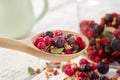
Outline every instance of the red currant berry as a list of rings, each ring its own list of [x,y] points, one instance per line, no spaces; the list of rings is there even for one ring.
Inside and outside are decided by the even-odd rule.
[[[97,56],[94,55],[88,55],[88,56],[90,60],[95,61],[95,57]]]
[[[90,64],[90,65],[93,71],[96,69],[97,69],[97,65],[93,63]]]
[[[46,45],[51,44],[52,39],[48,36],[46,36],[43,38],[43,42],[44,41]]]
[[[85,72],[79,72],[78,77],[86,77],[87,76]]]
[[[70,50],[68,50],[64,53],[68,54],[72,54],[72,51]]]
[[[36,47],[39,42],[43,42],[43,37],[40,37],[38,38],[33,42]]]
[[[100,62],[101,61],[101,57],[100,56],[96,56],[95,58],[95,62]]]
[[[65,66],[64,64],[64,70],[67,69],[71,69],[71,65],[70,64],[66,64]]]
[[[80,65],[85,64],[89,64],[88,60],[87,60],[83,58],[83,60],[82,58],[79,62]]]
[[[119,68],[116,72],[119,76],[120,74],[120,70]]]
[[[72,69],[65,69],[64,71],[66,75],[71,76],[75,75],[74,74],[74,70]]]
[[[95,35],[94,34],[92,31],[88,31],[87,33],[87,37],[90,38],[91,38]]]
[[[101,43],[102,45],[106,45],[109,44],[110,41],[109,38],[105,37],[101,39]]]
[[[75,36],[74,43],[79,45],[83,42],[82,41],[81,37],[77,36],[76,38]]]
[[[80,45],[79,44],[80,49],[84,49],[85,47],[85,45],[83,41]]]
[[[118,16],[118,13],[114,12],[111,14],[116,17]]]
[[[61,36],[63,34],[61,30],[56,30],[55,32],[55,36]]]
[[[46,48],[46,44],[43,42],[39,42],[37,45],[38,48],[41,49],[45,49]]]
[[[82,77],[78,77],[77,80],[84,80]]]

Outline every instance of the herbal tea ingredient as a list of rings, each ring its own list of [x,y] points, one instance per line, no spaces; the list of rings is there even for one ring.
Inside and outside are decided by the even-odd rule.
[[[100,23],[96,23],[95,21],[91,20],[85,20],[80,23],[80,31],[89,38],[89,46],[87,50],[87,54],[89,59],[95,62],[99,62],[103,60],[107,60],[108,63],[112,63],[117,62],[119,65],[120,63],[120,14],[116,13],[107,13],[106,15],[102,17]]]
[[[55,32],[49,31],[47,31],[40,35],[40,37],[38,37],[38,38],[33,41],[35,42],[33,42],[35,46],[39,49],[52,54],[56,54],[60,55],[67,54],[74,54],[84,49],[86,45],[85,44],[81,37],[79,36],[74,35],[70,33],[64,34],[63,33],[61,30],[56,30]]]

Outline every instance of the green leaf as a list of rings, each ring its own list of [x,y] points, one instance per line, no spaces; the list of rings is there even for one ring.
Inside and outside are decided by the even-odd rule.
[[[59,54],[65,49],[63,48],[55,48],[57,49],[53,49],[52,48],[51,53],[55,54]]]
[[[34,75],[35,74],[35,70],[31,67],[28,67],[28,72],[30,75]]]
[[[106,26],[104,30],[105,31],[111,32],[111,33],[115,31],[115,28],[113,27],[108,27]]]
[[[103,36],[105,37],[109,37],[107,38],[112,39],[113,38],[112,33],[114,32],[115,28],[113,27],[105,27],[104,31],[103,32]]]
[[[88,54],[86,50],[85,52],[84,50],[83,55],[88,58]]]
[[[71,44],[74,43],[74,36],[71,36],[69,39],[69,40]]]

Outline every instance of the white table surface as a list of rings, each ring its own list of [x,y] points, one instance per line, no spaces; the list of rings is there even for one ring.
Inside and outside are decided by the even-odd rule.
[[[39,32],[48,31],[46,30],[61,29],[68,30],[72,31],[79,32],[78,20],[76,10],[76,0],[49,0],[49,9],[45,17],[36,24],[35,24],[31,33],[29,34],[32,35],[33,35]],[[0,80],[26,80],[26,78],[30,76],[27,71],[27,68],[30,66],[34,68],[34,69],[39,68],[40,68],[42,71],[45,66],[45,64],[46,60],[39,59],[30,55],[26,54],[22,52],[17,51],[8,49],[0,48]],[[35,14],[36,17],[39,13],[39,10],[41,10],[40,5],[40,3],[43,7],[42,0],[36,0],[32,1],[32,2],[34,6]],[[31,79],[27,79],[30,80],[48,80],[45,76],[44,71],[42,73],[38,75]],[[52,77],[49,80],[64,80],[62,78],[66,77],[64,73],[61,73],[60,75]],[[82,56],[79,56],[79,57],[73,60],[73,61],[78,62],[79,60]],[[109,75],[111,75],[110,73]],[[114,73],[114,70],[113,71]]]

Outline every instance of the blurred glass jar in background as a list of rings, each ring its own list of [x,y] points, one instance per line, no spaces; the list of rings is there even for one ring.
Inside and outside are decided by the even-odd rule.
[[[95,22],[100,22],[101,17],[105,15],[106,13],[110,13],[115,12],[120,13],[120,7],[119,9],[120,4],[120,0],[77,0],[77,5],[78,17],[79,21],[86,20],[95,20]]]

